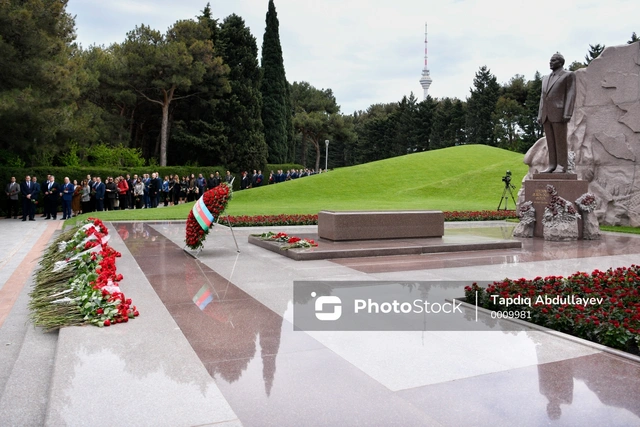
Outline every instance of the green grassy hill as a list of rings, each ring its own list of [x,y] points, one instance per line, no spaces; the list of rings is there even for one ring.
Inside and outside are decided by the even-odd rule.
[[[508,168],[512,173],[512,183],[516,186],[515,195],[527,170],[522,154],[482,145],[467,145],[413,154],[335,170],[325,174],[316,175],[274,185],[234,193],[234,197],[227,212],[232,215],[244,215],[290,213],[316,213],[321,210],[420,209],[453,210],[496,210],[504,187],[501,178]]]
[[[449,211],[496,210],[504,188],[501,178],[508,169],[512,171],[512,182],[517,188],[512,192],[516,195],[527,169],[521,154],[483,145],[468,145],[407,155],[356,166],[337,169],[330,172],[248,190],[235,192],[227,210],[229,215],[292,214],[312,214],[324,210],[364,210],[427,209]],[[192,204],[183,204],[173,207],[132,211],[122,211],[106,212],[96,215],[106,220],[161,219],[185,219]],[[509,209],[515,208],[510,200]]]

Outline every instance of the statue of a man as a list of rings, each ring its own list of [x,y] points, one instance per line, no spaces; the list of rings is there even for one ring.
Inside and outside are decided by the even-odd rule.
[[[551,57],[549,64],[552,72],[549,76],[544,76],[542,82],[542,90],[539,108],[538,121],[544,128],[549,155],[549,166],[543,173],[553,172],[558,173],[566,173],[568,152],[567,141],[567,125],[572,116],[576,97],[575,86],[575,73],[563,69],[565,59],[561,54],[557,53]]]

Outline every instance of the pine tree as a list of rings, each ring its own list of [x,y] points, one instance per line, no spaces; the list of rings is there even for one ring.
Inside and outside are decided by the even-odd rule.
[[[199,94],[208,92],[216,96],[228,91],[229,87],[226,76],[229,70],[220,57],[216,56],[209,27],[204,20],[195,21],[183,20],[175,23],[164,35],[144,25],[137,27],[127,34],[127,38],[121,46],[121,52],[126,61],[130,78],[130,83],[138,94],[150,103],[160,107],[162,112],[159,154],[161,166],[167,166],[170,119],[170,105],[181,99],[193,98]]]
[[[433,120],[430,137],[430,149],[438,149],[466,143],[465,128],[466,119],[465,104],[456,98],[444,98],[437,101],[433,116]]]
[[[279,35],[279,24],[275,7],[273,0],[270,0],[266,17],[266,26],[263,40],[261,61],[262,73],[261,91],[263,103],[262,110],[262,117],[265,139],[269,149],[268,157],[269,163],[284,163],[289,160],[290,150],[290,142],[289,135],[292,129],[290,103],[288,96],[288,84],[286,78]]]
[[[627,44],[631,44],[640,41],[640,39],[636,34],[636,32],[633,32],[629,41],[627,41]]]
[[[494,125],[492,118],[500,93],[500,87],[495,76],[490,71],[486,66],[482,66],[476,74],[473,82],[474,86],[471,90],[471,95],[467,101],[466,129],[467,133],[467,142],[477,144],[495,145],[494,132]]]
[[[434,117],[434,114],[437,104],[430,95],[426,99],[417,104],[416,119],[416,132],[417,144],[415,148],[416,151],[426,151],[430,149],[430,137],[432,129]]]
[[[603,52],[606,46],[604,45],[596,44],[595,46],[590,44],[589,47],[589,51],[587,55],[585,57],[585,65],[588,65]]]

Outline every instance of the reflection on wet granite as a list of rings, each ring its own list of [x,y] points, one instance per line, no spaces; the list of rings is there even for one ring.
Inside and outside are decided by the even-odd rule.
[[[157,227],[116,224],[118,231],[153,287],[240,420],[245,425],[492,425],[585,425],[638,425],[640,377],[639,365],[605,354],[582,355],[593,350],[578,351],[579,344],[567,345],[556,337],[535,338],[535,334],[510,332],[494,333],[490,336],[451,333],[449,337],[428,334],[422,344],[406,340],[399,334],[336,333],[322,337],[293,331],[292,324],[282,318],[293,306],[287,293],[269,309],[238,286],[187,254],[164,235],[165,231],[174,237],[183,231],[184,224]],[[566,246],[546,246],[544,241],[524,240],[524,250],[493,251],[423,256],[416,261],[403,257],[386,257],[368,261],[369,265],[392,266],[401,272],[406,264],[415,269],[433,268],[423,261],[428,258],[433,265],[461,266],[524,262],[545,256],[539,251],[549,249],[555,258],[640,251],[640,240],[625,236],[605,235],[603,241],[581,244],[574,250]],[[468,369],[454,381],[420,382],[427,375],[434,376],[433,367],[444,372]],[[501,365],[481,372],[477,367],[469,367],[471,358],[485,361],[476,363]],[[291,277],[300,272],[304,264],[285,260],[297,266],[288,266]],[[254,271],[252,277],[245,273],[246,280],[262,280],[261,271]],[[381,378],[395,378],[396,387],[390,388]],[[521,342],[520,347],[499,348],[503,342],[514,344]],[[530,349],[526,356],[519,350],[522,346]],[[510,357],[496,358],[498,352]],[[382,358],[386,363],[376,364]]]
[[[336,259],[331,261],[366,273],[375,273],[461,267],[479,265],[514,264],[528,262],[624,255],[635,253],[640,253],[640,236],[631,234],[609,233],[602,233],[601,239],[588,241],[582,240],[571,242],[553,242],[538,238],[522,238],[516,239],[522,242],[522,249],[487,250],[437,254],[410,255],[380,258],[372,257],[349,259]],[[480,227],[447,229],[444,235],[461,236],[468,234],[490,237],[497,237],[505,235],[506,231],[501,227],[484,228]]]
[[[603,353],[521,368],[402,391],[398,393],[444,425],[468,425],[471,418],[476,426],[501,426],[518,425],[527,426],[558,425],[567,426],[590,425],[623,426],[640,425],[640,400],[637,395],[640,390],[640,366]],[[464,412],[451,408],[465,408]]]

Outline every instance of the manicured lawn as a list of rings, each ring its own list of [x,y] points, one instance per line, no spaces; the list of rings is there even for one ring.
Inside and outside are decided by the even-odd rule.
[[[273,185],[235,192],[227,210],[228,215],[293,214],[314,214],[322,210],[371,210],[426,209],[453,211],[497,210],[505,184],[500,180],[507,170],[511,170],[514,197],[527,170],[522,154],[482,145],[468,145],[413,154],[355,166],[337,169],[325,174],[321,174]],[[186,219],[191,203],[166,208],[105,212],[91,214],[104,220],[155,220]],[[508,209],[515,208],[509,199]]]
[[[623,233],[640,234],[640,228],[636,227],[622,226],[611,226],[603,225],[599,227],[603,231],[619,232]]]

